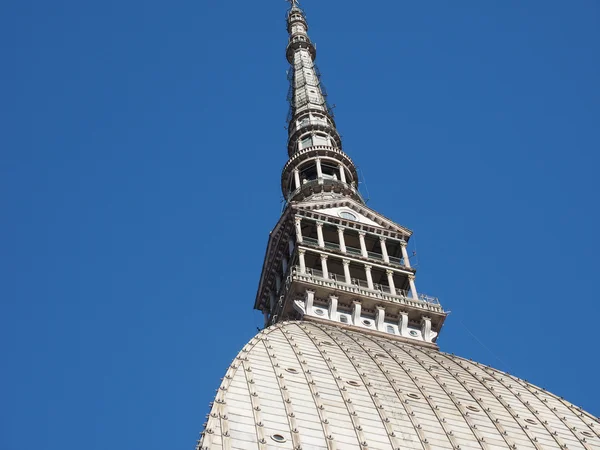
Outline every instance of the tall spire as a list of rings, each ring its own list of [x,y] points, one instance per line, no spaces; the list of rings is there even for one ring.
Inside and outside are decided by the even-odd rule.
[[[291,67],[288,73],[290,111],[288,133],[288,160],[282,172],[282,189],[287,205],[270,235],[254,307],[264,312],[266,326],[290,319],[322,320],[362,327],[366,326],[377,331],[433,345],[446,316],[438,300],[417,292],[415,279],[416,269],[411,267],[406,245],[413,233],[366,206],[357,189],[358,177],[355,165],[342,149],[342,140],[337,130],[315,62],[316,47],[309,37],[306,16],[295,0],[288,0],[290,4],[286,17],[288,40],[286,55]],[[323,308],[328,304],[328,314]]]
[[[327,102],[327,94],[321,82],[321,75],[315,63],[316,55],[316,47],[308,35],[308,25],[305,14],[299,6],[297,0],[288,0],[291,5],[288,11],[286,20],[289,39],[286,51],[286,57],[291,66],[288,75],[290,86],[288,97],[290,108],[288,130],[288,153],[290,158],[283,171],[282,178],[282,190],[286,202],[299,201],[325,192],[353,198],[363,203],[358,190],[358,175],[354,163],[342,150],[342,140],[337,130],[332,111]]]

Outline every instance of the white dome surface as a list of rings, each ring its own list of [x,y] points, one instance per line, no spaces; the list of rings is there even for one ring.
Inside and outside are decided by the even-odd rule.
[[[600,424],[598,419],[541,388],[487,366],[415,344],[334,326],[310,322],[282,322],[262,331],[247,344],[230,366],[215,399],[199,449],[362,449],[600,449]]]

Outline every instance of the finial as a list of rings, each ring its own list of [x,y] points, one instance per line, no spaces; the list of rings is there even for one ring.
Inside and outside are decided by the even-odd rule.
[[[299,0],[285,0],[289,3],[290,3],[292,8],[295,7],[297,7],[299,3]]]

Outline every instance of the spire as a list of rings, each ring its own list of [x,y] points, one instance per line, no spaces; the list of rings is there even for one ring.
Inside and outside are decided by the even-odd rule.
[[[297,0],[286,0],[291,4],[286,19],[289,36],[286,55],[291,67],[287,74],[290,84],[288,99],[290,106],[288,130],[288,154],[290,158],[283,171],[282,178],[282,189],[284,197],[287,202],[302,200],[324,192],[353,198],[363,203],[358,190],[358,175],[354,163],[342,150],[342,140],[337,130],[332,111],[327,102],[327,94],[321,82],[321,75],[315,63],[316,57],[316,47],[308,35],[308,25],[306,17]]]
[[[288,40],[286,56],[291,66],[288,74],[290,111],[288,133],[288,160],[283,169],[282,188],[286,203],[280,219],[270,234],[254,307],[264,313],[266,326],[291,319],[317,320],[357,327],[366,327],[387,337],[394,335],[432,347],[447,315],[436,298],[417,292],[415,277],[417,271],[411,265],[406,247],[413,232],[366,206],[357,189],[358,179],[356,166],[342,148],[342,140],[337,130],[315,62],[316,48],[309,36],[306,16],[295,0],[288,0],[290,4],[286,17]]]

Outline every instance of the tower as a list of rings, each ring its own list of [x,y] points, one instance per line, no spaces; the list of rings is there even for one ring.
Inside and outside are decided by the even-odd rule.
[[[285,202],[284,212],[270,234],[254,306],[264,314],[265,327],[244,347],[228,369],[211,408],[199,445],[199,449],[446,449],[566,449],[600,449],[600,423],[591,415],[544,390],[498,370],[439,351],[436,342],[447,314],[437,299],[418,292],[415,273],[406,248],[413,232],[367,207],[358,190],[358,174],[352,159],[345,153],[316,63],[316,48],[308,34],[308,21],[296,0],[292,0],[285,19],[289,36],[286,54],[289,65],[288,160],[282,171],[281,186]]]
[[[290,85],[288,97],[290,104],[287,147],[289,158],[282,171],[281,185],[286,204],[285,210],[270,236],[254,308],[264,311],[266,326],[288,319],[299,319],[305,316],[346,324],[361,324],[374,332],[381,332],[433,345],[446,316],[437,299],[417,293],[414,270],[411,266],[406,247],[412,233],[406,228],[367,208],[358,190],[358,175],[354,163],[344,151],[331,109],[328,105],[319,70],[315,64],[316,50],[309,36],[306,17],[295,1],[286,16],[289,39],[286,54],[290,67],[288,74]]]

